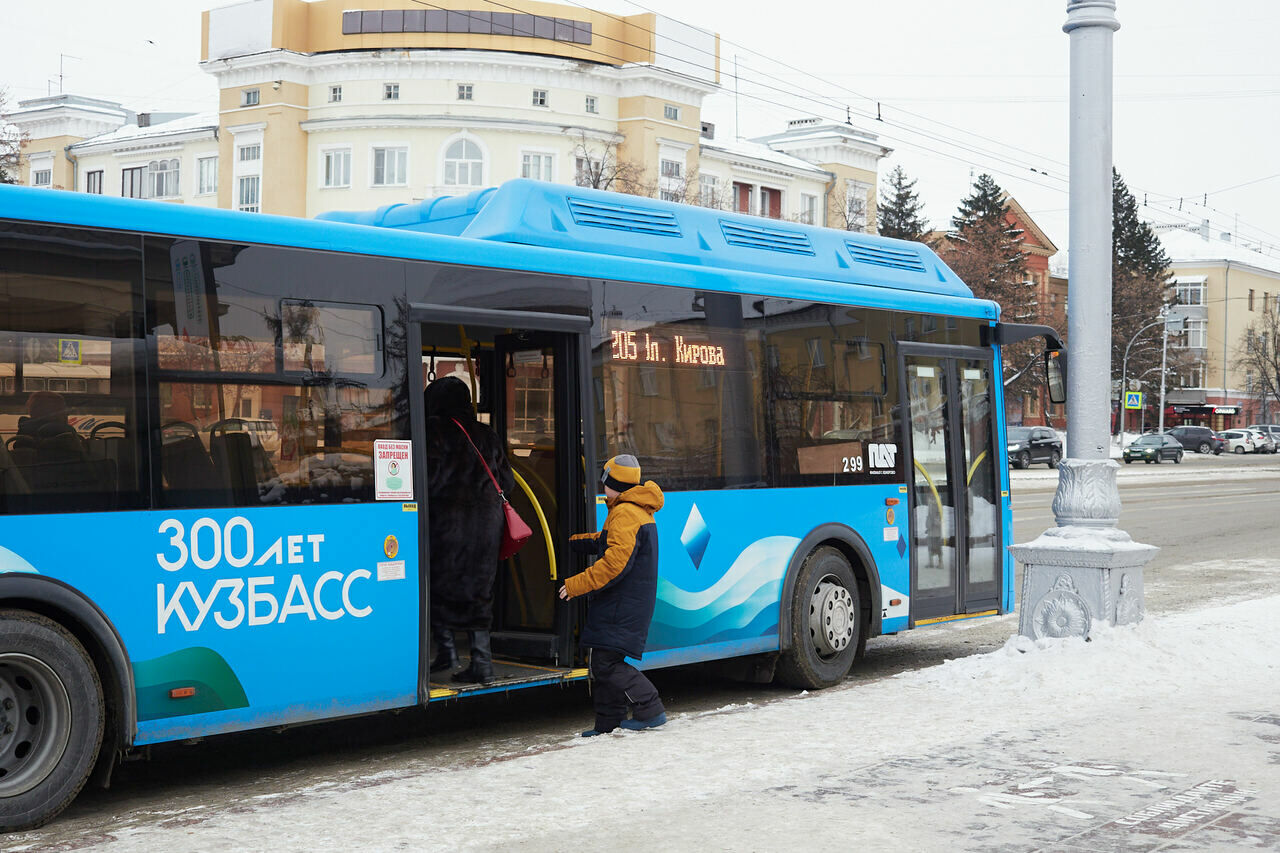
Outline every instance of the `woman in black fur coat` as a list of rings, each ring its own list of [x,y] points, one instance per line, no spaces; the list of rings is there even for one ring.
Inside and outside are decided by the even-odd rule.
[[[432,632],[438,651],[430,670],[456,669],[458,659],[453,637],[456,631],[468,631],[471,650],[471,666],[453,675],[455,681],[488,683],[494,679],[489,634],[492,622],[495,579],[499,564],[498,554],[505,522],[500,499],[472,444],[479,450],[505,493],[514,488],[514,479],[500,441],[494,430],[476,419],[466,384],[452,375],[432,382],[423,394],[427,416],[427,462],[430,535],[430,616]]]

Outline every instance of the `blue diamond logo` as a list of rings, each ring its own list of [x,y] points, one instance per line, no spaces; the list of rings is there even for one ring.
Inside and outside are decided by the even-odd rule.
[[[897,551],[900,557],[904,556],[907,545],[905,540],[900,533],[898,538],[897,547]]]
[[[699,567],[708,546],[711,534],[695,503],[692,507],[680,539],[696,569]]]

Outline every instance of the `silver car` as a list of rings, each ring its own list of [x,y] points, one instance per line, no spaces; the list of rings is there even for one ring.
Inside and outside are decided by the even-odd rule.
[[[1277,447],[1275,440],[1269,432],[1250,427],[1251,428],[1244,428],[1254,436],[1255,452],[1260,453],[1268,453],[1275,454]]]

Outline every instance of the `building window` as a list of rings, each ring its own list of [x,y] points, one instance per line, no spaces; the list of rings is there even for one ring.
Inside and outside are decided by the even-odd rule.
[[[733,209],[737,212],[749,213],[751,209],[751,202],[753,186],[745,183],[733,182]]]
[[[399,100],[399,83],[385,83],[383,91],[383,100]]]
[[[257,161],[261,159],[261,144],[248,145],[240,146],[238,150],[238,158],[240,162],[244,162]]]
[[[781,202],[781,190],[772,188],[761,187],[759,194],[759,205],[760,203],[759,215],[780,220],[782,207]]]
[[[333,85],[329,87],[328,94],[328,101],[331,103],[337,103],[342,101],[343,93],[342,85]]]
[[[668,190],[660,190],[660,200],[670,202],[679,203],[683,201],[683,197],[678,191]]]
[[[401,186],[407,184],[407,148],[373,148],[373,186]]]
[[[260,187],[260,176],[243,176],[238,179],[238,192],[237,209],[246,212],[258,212],[260,205],[259,191]]]
[[[51,187],[51,168],[32,171],[32,186],[39,187]]]
[[[444,184],[451,186],[481,186],[483,182],[483,155],[478,144],[471,140],[463,138],[456,140],[446,148],[444,167]]]
[[[1203,319],[1188,319],[1186,329],[1185,346],[1189,348],[1202,348],[1206,347],[1206,330],[1207,320]]]
[[[718,178],[713,175],[699,175],[699,191],[700,205],[708,207],[719,208],[718,185]]]
[[[197,159],[198,173],[198,194],[203,195],[216,193],[218,178],[218,157],[208,157]]]
[[[241,107],[251,107],[259,104],[259,89],[255,88],[253,89],[242,90],[240,103]]]
[[[682,164],[678,161],[664,159],[660,161],[660,173],[662,178],[672,178],[677,179],[681,177],[682,169]]]
[[[532,105],[536,107],[546,107],[548,102],[547,97],[547,90],[536,89],[532,91]]]
[[[576,157],[575,162],[575,185],[582,187],[596,187],[602,179],[602,160],[580,157]]]
[[[144,198],[144,179],[145,167],[122,168],[121,179],[121,196],[128,198]]]
[[[1255,289],[1248,289],[1248,311],[1255,311]]]
[[[532,154],[526,153],[522,154],[521,177],[530,179],[552,181],[552,154]]]
[[[676,106],[668,104],[664,106],[664,119],[671,121],[679,121],[680,117],[680,109]]]
[[[103,178],[104,174],[102,170],[94,170],[86,173],[86,192],[92,194],[102,194],[103,190]]]
[[[473,100],[473,84],[458,84],[457,89],[457,99],[462,100],[469,101]]]
[[[1196,279],[1176,280],[1176,296],[1178,304],[1199,306],[1204,304],[1204,278],[1194,278]]]
[[[816,212],[817,198],[815,195],[802,193],[800,196],[800,221],[807,224],[816,224]]]
[[[591,114],[598,114],[598,104],[596,96],[585,96],[585,112]]]
[[[167,160],[151,161],[148,166],[149,180],[150,198],[171,198],[179,195],[179,162],[176,158]]]
[[[323,181],[323,187],[348,187],[350,183],[350,173],[351,153],[350,148],[323,152],[323,166],[324,170]]]

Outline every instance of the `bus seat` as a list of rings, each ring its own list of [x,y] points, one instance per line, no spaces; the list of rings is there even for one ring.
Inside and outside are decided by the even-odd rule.
[[[250,435],[245,432],[217,432],[210,439],[210,454],[213,466],[230,490],[233,503],[238,506],[259,504],[258,478],[255,464],[253,443]]]
[[[198,436],[194,434],[168,437],[162,446],[161,459],[166,505],[177,506],[193,502],[197,505],[205,505],[211,492],[225,490],[225,486]]]

